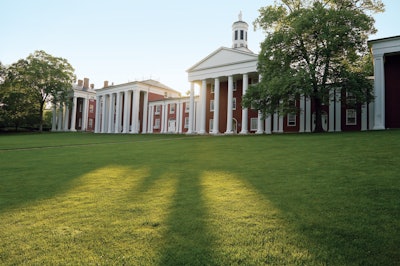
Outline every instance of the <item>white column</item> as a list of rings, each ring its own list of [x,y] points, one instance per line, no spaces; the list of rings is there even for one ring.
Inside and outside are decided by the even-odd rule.
[[[183,111],[184,113],[183,106],[183,102],[179,102],[177,105],[177,110],[179,111],[177,115],[177,133],[180,134],[182,133],[183,124],[182,119],[183,121]]]
[[[143,110],[142,121],[143,119],[142,126],[142,132],[140,133],[146,134],[148,131],[148,123],[147,125],[148,119],[148,108],[149,110],[148,101],[148,91],[144,92],[144,97]]]
[[[336,132],[340,132],[341,130],[341,124],[342,120],[341,111],[341,93],[340,89],[337,89],[335,93],[335,103],[336,101],[335,110],[335,130]]]
[[[153,133],[152,130],[152,118],[153,114],[152,109],[153,111],[153,106],[150,104],[149,103],[148,109],[147,124],[148,125],[147,128],[146,133]]]
[[[101,126],[100,128],[101,123],[100,118],[100,108],[101,100],[100,96],[96,96],[96,105],[95,122],[95,133],[100,133],[100,130]]]
[[[278,133],[279,131],[278,117],[278,113],[276,111],[273,116],[273,131],[274,133]]]
[[[246,108],[242,107],[242,120],[241,125],[242,123],[240,135],[241,134],[247,134],[248,132],[248,108]],[[248,88],[248,74],[243,74],[242,98],[243,98]]]
[[[189,122],[187,134],[193,134],[193,128],[194,110],[195,106],[194,101],[194,84],[195,83],[191,82],[190,94],[190,98],[189,115]]]
[[[262,115],[261,111],[258,111],[257,129],[256,134],[263,134],[263,122]]]
[[[107,96],[108,95],[103,95],[102,98],[102,102],[101,115],[102,113],[101,120],[101,133],[107,133],[107,126],[106,122],[107,120],[106,115],[107,117],[106,112]]]
[[[232,111],[233,105],[233,76],[228,76],[228,87],[227,106],[227,125],[225,134],[233,134],[232,124],[233,116],[233,109]]]
[[[220,95],[220,83],[219,78],[215,78],[214,81],[214,100],[213,127],[213,134],[219,134],[219,113]]]
[[[164,133],[166,132],[165,125],[165,117],[166,111],[165,104],[166,106],[165,101],[161,106],[161,117],[160,115],[161,119],[160,124],[161,128],[160,133]]]
[[[328,131],[330,132],[334,132],[335,130],[335,89],[331,89],[329,93],[329,127]]]
[[[108,103],[108,128],[107,132],[109,133],[113,133],[114,117],[114,95],[115,94],[111,93],[108,98],[109,98]]]
[[[299,124],[300,122],[299,128],[299,132],[303,133],[304,131],[305,133],[305,99],[304,95],[301,95],[300,98],[300,111]]]
[[[82,131],[86,131],[87,129],[88,117],[88,113],[89,101],[86,97],[84,98],[83,98],[82,115],[82,125],[81,129]]]
[[[278,131],[279,133],[283,133],[283,116],[279,114],[278,121],[279,125],[279,129]]]
[[[132,113],[132,129],[131,133],[136,134],[139,132],[139,114],[140,96],[140,90],[137,89],[132,92],[133,94]]]
[[[369,124],[368,127],[369,130],[373,130],[374,124],[374,118],[375,120],[374,113],[374,103],[372,102],[368,104],[368,114],[369,112],[368,119],[369,117],[368,124]]]
[[[311,120],[312,116],[311,111],[311,101],[309,97],[306,97],[305,110],[306,110],[305,119],[305,132],[309,133],[310,131],[311,133]]]
[[[265,131],[263,131],[267,134],[272,134],[271,125],[271,114],[270,116],[269,114],[265,120]]]
[[[56,131],[57,116],[56,115],[56,104],[54,103],[52,103],[52,127],[51,131]]]
[[[368,130],[367,126],[368,124],[368,110],[367,105],[365,102],[361,107],[361,130],[364,131]]]
[[[63,112],[63,108],[62,103],[59,103],[58,119],[57,122],[57,130],[60,131],[62,130],[62,124]]]
[[[206,85],[206,80],[202,80],[202,83],[200,95],[201,104],[200,118],[200,127],[199,134],[205,134],[206,132],[206,108],[207,110],[206,103],[206,89],[207,83]]]
[[[116,116],[115,120],[114,133],[120,133],[121,129],[121,112],[122,114],[121,94],[122,93],[118,92],[116,94],[116,103],[115,112],[116,112],[115,116]]]
[[[70,131],[76,131],[76,119],[77,103],[77,97],[74,96],[73,99],[72,109],[71,120],[71,126]]]
[[[374,119],[374,125],[373,130],[385,130],[385,89],[384,66],[384,54],[375,54],[374,57],[374,77],[375,75],[374,83],[374,87],[375,103],[374,108],[375,112]]]
[[[69,109],[67,104],[65,103],[63,104],[64,108],[64,128],[63,126],[64,131],[68,131],[69,130],[68,125],[69,127]]]
[[[127,133],[129,132],[130,114],[130,91],[124,91],[124,105],[123,122],[123,133]]]

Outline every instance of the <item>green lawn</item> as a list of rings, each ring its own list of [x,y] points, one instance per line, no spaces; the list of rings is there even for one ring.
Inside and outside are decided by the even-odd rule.
[[[95,265],[261,265],[400,265],[400,130],[388,131],[329,134],[293,134],[261,136],[236,136],[118,135],[76,133],[57,133],[0,135],[0,265]]]

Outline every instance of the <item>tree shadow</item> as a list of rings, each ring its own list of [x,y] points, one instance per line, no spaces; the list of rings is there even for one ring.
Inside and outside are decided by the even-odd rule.
[[[66,153],[61,149],[49,149],[37,150],[34,157],[31,151],[8,151],[0,152],[0,168],[2,172],[0,180],[0,213],[19,207],[32,204],[34,202],[53,197],[58,194],[66,192],[76,185],[74,181],[83,174],[99,168],[91,159],[86,157],[78,152]],[[76,160],[69,160],[66,156],[72,156],[80,159],[78,165]],[[2,163],[1,157],[7,156],[6,160],[7,164]]]
[[[165,243],[164,249],[161,252],[161,256],[160,265],[215,265],[213,250],[214,237],[207,228],[207,211],[206,209],[198,172],[189,171],[184,174],[178,176],[177,189],[173,199],[171,208],[166,223],[167,229],[163,238]]]

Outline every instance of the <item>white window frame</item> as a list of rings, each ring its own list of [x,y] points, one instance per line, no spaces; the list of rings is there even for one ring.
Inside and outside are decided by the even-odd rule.
[[[351,109],[346,109],[346,125],[357,125],[357,110],[353,108]],[[349,121],[349,119],[354,119],[354,123],[353,121]],[[352,114],[352,116],[349,115]]]
[[[155,115],[159,115],[161,111],[161,105],[155,105]]]
[[[213,119],[210,119],[209,122],[209,132],[213,132]]]
[[[296,126],[296,122],[297,118],[296,114],[292,113],[288,114],[287,115],[287,125],[288,127],[292,127]]]
[[[215,85],[213,84],[211,84],[211,89],[210,90],[212,95],[215,91]]]
[[[251,118],[250,121],[250,131],[257,131],[258,129],[258,117],[256,118]]]
[[[236,110],[236,107],[237,103],[236,98],[232,98],[232,110]]]
[[[185,122],[184,120],[185,124],[184,122],[184,127],[186,130],[189,126],[189,117],[185,117]]]
[[[190,105],[189,102],[185,102],[185,113],[189,113],[190,109]]]
[[[214,112],[214,100],[212,100],[214,99],[210,100],[210,112]]]
[[[175,112],[175,103],[172,103],[172,105],[171,103],[169,107],[171,108],[169,108],[170,114],[174,114]]]
[[[159,129],[160,127],[160,118],[156,118],[154,121],[154,127],[152,128],[156,129]]]
[[[88,125],[89,128],[92,128],[93,126],[93,119],[91,118],[89,118]]]

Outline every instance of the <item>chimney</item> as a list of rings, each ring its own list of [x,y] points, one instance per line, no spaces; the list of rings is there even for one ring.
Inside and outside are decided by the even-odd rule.
[[[94,89],[94,84],[90,84],[90,88],[93,89]]]
[[[84,84],[83,88],[87,89],[88,87],[89,89],[89,79],[88,78],[84,78]]]
[[[104,88],[108,87],[108,81],[104,81]]]
[[[83,80],[78,80],[78,86],[81,87],[82,87],[83,83]]]

